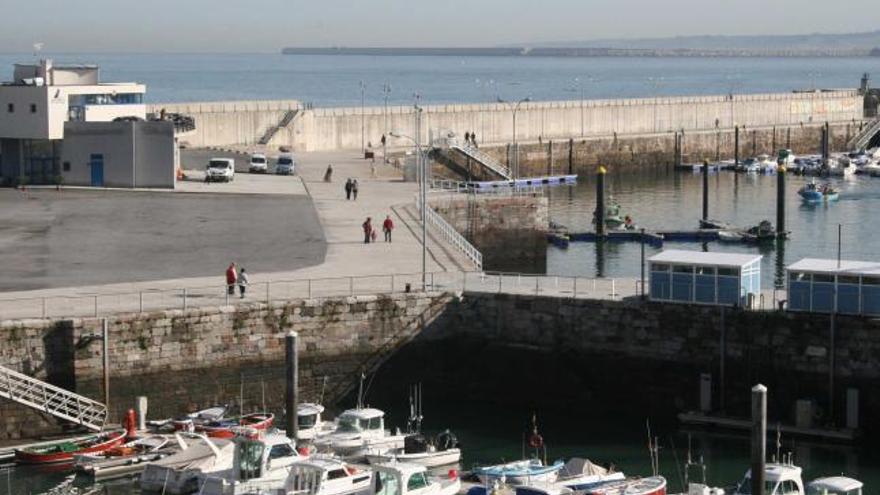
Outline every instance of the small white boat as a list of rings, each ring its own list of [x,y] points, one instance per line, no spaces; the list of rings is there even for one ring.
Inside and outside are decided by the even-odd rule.
[[[314,457],[291,466],[287,478],[276,486],[267,486],[262,489],[264,493],[279,494],[320,495],[370,495],[373,489],[373,473],[350,465],[339,459],[331,457]]]
[[[473,469],[474,473],[484,485],[489,485],[503,479],[508,485],[521,485],[536,482],[553,482],[557,480],[559,472],[565,465],[561,460],[547,466],[539,459],[528,459]]]
[[[425,466],[409,463],[391,462],[371,466],[374,473],[374,480],[371,484],[375,488],[371,495],[457,495],[461,489],[461,481],[458,477],[456,471],[450,471],[449,476],[444,478],[429,475]]]
[[[840,476],[821,478],[807,484],[807,495],[862,495],[863,483],[857,480],[851,478]]]
[[[169,437],[159,435],[140,438],[109,450],[101,454],[83,454],[74,456],[74,466],[77,471],[95,480],[100,481],[137,474],[143,470],[147,464],[171,455],[183,449],[179,444],[169,445]]]
[[[164,493],[170,495],[184,494],[193,492],[198,489],[198,476],[203,473],[228,469],[231,465],[235,447],[234,442],[228,439],[210,438],[205,435],[195,435],[195,440],[185,443],[186,448],[175,454],[148,464],[140,478],[140,486],[143,493]]]
[[[744,239],[744,235],[740,232],[733,230],[722,230],[718,232],[719,241],[724,242],[740,242]]]
[[[297,435],[297,439],[301,441],[310,441],[322,436],[333,432],[336,426],[335,422],[322,420],[323,406],[316,403],[300,403],[297,407],[297,422],[298,426]]]
[[[405,435],[398,432],[392,433],[384,429],[384,412],[378,409],[366,408],[359,408],[345,411],[337,418],[336,429],[331,433],[315,439],[314,444],[319,452],[332,453],[348,460],[362,460],[369,453],[382,453],[403,447]]]
[[[805,495],[804,486],[802,479],[802,469],[792,464],[768,463],[765,467],[765,473],[766,493],[776,495]],[[738,485],[733,495],[751,495],[751,470],[749,470],[743,479]]]
[[[586,495],[666,495],[667,486],[667,482],[665,478],[661,476],[653,476],[649,477],[630,479],[602,484],[594,488],[585,490],[579,493]],[[783,495],[777,492],[773,495]]]
[[[431,468],[455,464],[461,461],[461,451],[458,447],[458,440],[448,430],[436,436],[434,440],[430,441],[421,434],[411,434],[406,436],[403,449],[395,449],[382,453],[369,453],[365,456],[370,464],[385,463],[394,460],[401,462],[417,464]]]
[[[776,162],[769,155],[765,154],[762,154],[757,157],[757,164],[759,172],[766,175],[769,174],[774,174],[777,172],[778,166]]]
[[[595,464],[587,459],[579,458],[571,458],[565,464],[558,474],[556,484],[578,491],[594,488],[607,483],[615,481],[620,481],[625,479],[624,473],[610,470]]]
[[[147,424],[150,428],[157,429],[162,429],[171,426],[176,431],[187,431],[191,432],[195,430],[195,426],[205,423],[219,420],[223,418],[227,411],[227,406],[215,406],[181,416],[173,419],[155,420],[148,421]]]
[[[276,487],[282,485],[288,477],[293,465],[306,459],[298,453],[292,440],[274,432],[260,439],[252,439],[240,437],[234,440],[235,448],[231,468],[202,473],[199,477],[199,495],[242,495],[251,494],[269,487]]]

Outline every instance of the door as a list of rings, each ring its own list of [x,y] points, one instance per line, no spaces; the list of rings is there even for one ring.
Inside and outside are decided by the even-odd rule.
[[[90,156],[91,184],[94,187],[103,187],[104,183],[103,154],[93,154]]]

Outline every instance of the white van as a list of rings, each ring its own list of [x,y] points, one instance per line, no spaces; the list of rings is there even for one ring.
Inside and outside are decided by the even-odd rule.
[[[234,159],[228,158],[212,158],[208,163],[205,176],[205,181],[208,182],[217,181],[230,182],[234,180],[235,168],[235,163]]]
[[[267,159],[265,155],[260,153],[256,153],[251,155],[250,159],[249,168],[249,173],[266,173],[268,168],[267,165]]]

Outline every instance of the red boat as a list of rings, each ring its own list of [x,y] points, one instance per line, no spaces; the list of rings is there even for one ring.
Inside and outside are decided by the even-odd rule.
[[[273,425],[274,419],[274,414],[270,413],[253,413],[236,418],[232,418],[211,422],[196,426],[196,430],[204,433],[208,436],[214,438],[232,438],[240,435],[242,431],[252,430],[263,431],[268,429]]]
[[[82,439],[74,441],[67,440],[32,448],[15,450],[15,461],[23,464],[44,464],[67,463],[72,462],[75,455],[101,453],[118,446],[124,442],[126,433],[123,429],[98,434]]]
[[[603,484],[597,487],[588,489],[584,491],[584,495],[666,495],[667,483],[664,477],[660,476],[653,476],[644,478],[630,479]]]

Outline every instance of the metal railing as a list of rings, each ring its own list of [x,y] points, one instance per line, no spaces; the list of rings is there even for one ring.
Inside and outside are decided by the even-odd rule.
[[[0,366],[0,396],[21,404],[97,431],[102,431],[107,415],[107,410],[105,405],[96,401],[7,368]]]
[[[867,124],[865,128],[858,134],[850,140],[847,147],[851,150],[856,150],[864,148],[869,144],[872,138],[880,132],[880,116]]]
[[[482,255],[478,249],[474,246],[439,214],[430,207],[427,207],[425,213],[428,225],[432,226],[434,231],[438,233],[443,239],[473,262],[476,269],[482,271],[483,264]],[[421,202],[417,199],[415,203],[417,212],[421,213]]]
[[[476,148],[454,142],[450,142],[448,148],[459,151],[490,170],[504,179],[509,180],[512,178],[509,168],[504,165],[493,157],[483,152]]]
[[[485,188],[474,187],[472,183],[452,180],[450,179],[432,179],[428,181],[428,193],[432,195],[443,193],[472,194],[480,196],[545,196],[545,186],[541,185],[530,185],[508,186]]]

